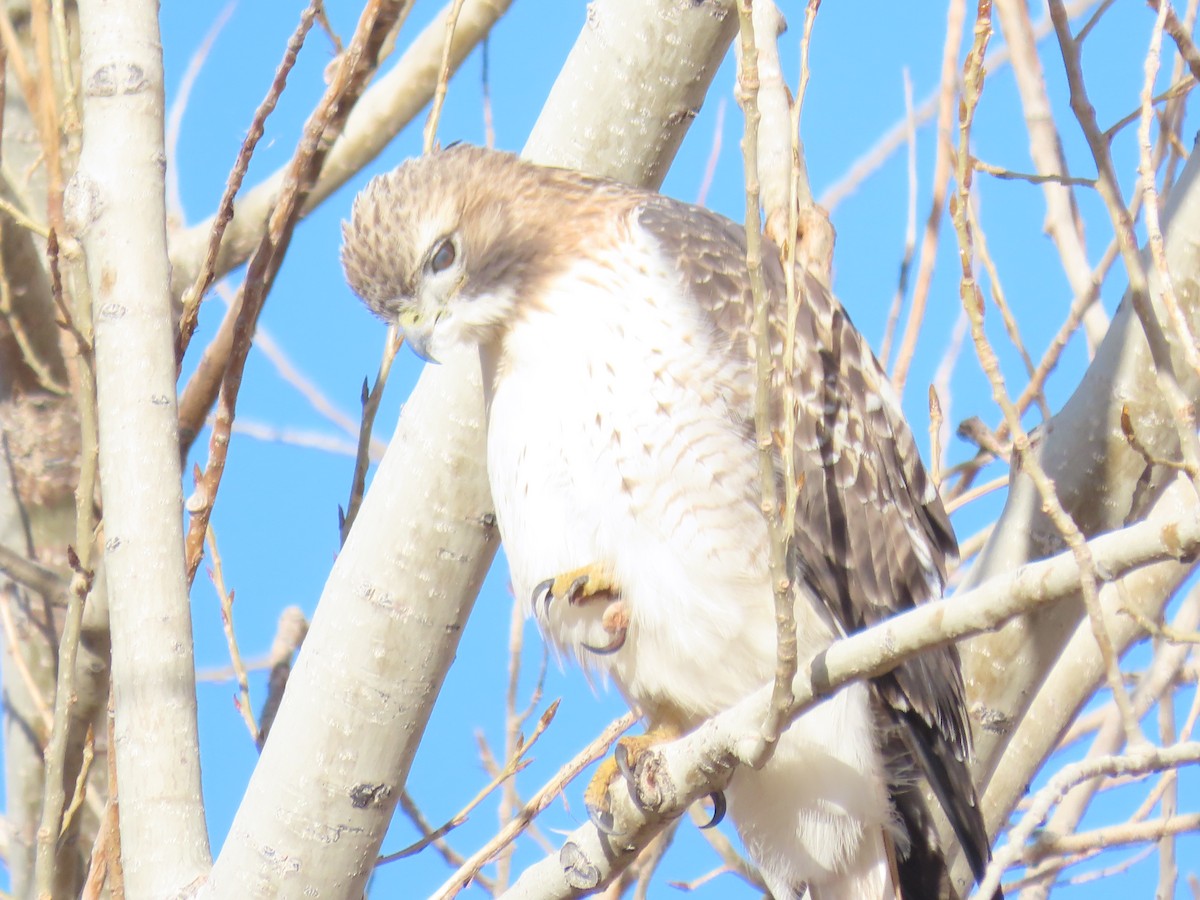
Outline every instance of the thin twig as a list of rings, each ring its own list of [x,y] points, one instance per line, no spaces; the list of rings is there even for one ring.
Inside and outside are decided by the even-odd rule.
[[[907,119],[902,119],[889,128],[871,147],[852,162],[843,175],[825,189],[817,201],[830,212],[852,194],[871,176],[885,165],[895,151],[906,143]],[[921,100],[915,108],[915,124],[922,126],[937,115],[942,94],[942,82]],[[983,64],[987,72],[994,74],[1010,63],[1011,55],[1009,46],[1002,46],[988,53]],[[1039,41],[1051,32],[1052,28],[1049,17],[1044,17],[1033,26],[1034,41]],[[1074,17],[1094,6],[1098,0],[1075,0],[1068,8],[1069,16]],[[1113,1],[1107,0],[1105,7]]]
[[[51,13],[48,0],[32,0],[29,11],[29,25],[37,66],[38,104],[30,107],[38,123],[47,178],[47,216],[51,226],[62,232],[64,228],[62,201],[64,189],[62,139],[58,109],[58,94],[55,83],[51,44],[52,40]]]
[[[186,224],[179,185],[179,169],[178,144],[185,112],[194,86],[217,38],[227,24],[236,8],[236,0],[229,0],[225,7],[220,11],[197,47],[190,57],[167,113],[164,139],[167,161],[166,184],[166,196],[168,213],[177,217],[177,225]],[[252,122],[251,131],[255,128]]]
[[[1194,77],[1188,76],[1177,81],[1161,93],[1153,96],[1151,101],[1152,105],[1156,106],[1164,102],[1183,98],[1198,84]],[[1123,129],[1134,122],[1139,120],[1142,114],[1142,103],[1139,107],[1123,117],[1104,131],[1103,136],[1109,142]]]
[[[916,244],[917,182],[917,159],[916,126],[910,70],[906,65],[902,71],[905,108],[905,140],[907,147],[907,196],[904,247],[896,290],[887,316],[884,333],[878,356],[881,367],[886,371],[904,299],[908,291],[909,281]]]
[[[336,32],[329,21],[323,1],[318,4],[317,15],[318,21],[322,29],[329,38],[336,54],[339,55],[344,51],[344,46],[341,38]]]
[[[276,106],[300,51],[322,5],[321,0],[312,0],[301,15],[300,21],[290,38],[267,94],[256,110],[227,180],[211,230],[206,253],[195,280],[183,294],[176,359],[182,359],[197,325],[200,302],[215,276],[216,262],[224,232],[233,218],[235,197],[240,189],[256,147],[265,132],[265,122]],[[215,39],[215,29],[209,36]]]
[[[1159,69],[1162,30],[1170,4],[1161,2],[1144,65],[1145,77],[1141,94],[1142,105],[1138,133],[1139,160],[1138,169],[1143,200],[1142,209],[1150,254],[1159,278],[1159,297],[1176,332],[1177,344],[1194,373],[1200,375],[1200,353],[1188,322],[1180,306],[1166,257],[1164,240],[1160,220],[1155,166],[1153,161],[1150,138],[1151,126],[1154,118],[1151,95]]]
[[[974,233],[968,213],[971,180],[970,131],[983,83],[981,44],[985,45],[990,26],[990,0],[980,0],[976,43],[964,70],[964,88],[960,126],[957,203],[952,214],[958,236],[963,269],[961,279],[962,300],[971,322],[971,332],[981,364],[991,385],[994,399],[1003,412],[1013,439],[1013,451],[1034,484],[1042,500],[1043,509],[1079,562],[1080,588],[1089,619],[1104,662],[1106,674],[1127,731],[1127,739],[1132,746],[1142,741],[1129,696],[1121,679],[1118,661],[1099,603],[1097,574],[1087,540],[1060,502],[1054,485],[1030,450],[1030,439],[1021,424],[1019,413],[1009,397],[997,358],[983,328],[983,300],[971,269]],[[1051,13],[1057,27],[1062,9],[1060,0],[1051,0]]]
[[[296,606],[289,606],[280,613],[274,638],[265,664],[269,671],[267,692],[258,721],[258,748],[261,752],[272,726],[290,678],[293,660],[308,633],[309,623],[302,610]]]
[[[7,199],[0,196],[0,211],[12,218],[15,224],[43,238],[48,238],[50,233],[50,226],[35,221],[31,216]]]
[[[539,813],[544,810],[579,773],[593,762],[608,753],[615,741],[637,721],[637,716],[631,711],[613,722],[561,769],[533,795],[512,820],[464,863],[433,895],[432,900],[448,900],[456,895],[476,877],[480,869],[502,849],[522,833]]]
[[[11,610],[12,592],[4,589],[0,594],[0,622],[3,626],[4,639],[10,656],[38,714],[43,729],[38,736],[39,750],[45,749],[41,746],[45,737],[51,733],[54,723],[54,714],[31,670],[18,642],[19,634]]]
[[[402,789],[399,801],[400,808],[422,835],[432,837],[431,844],[440,854],[448,864],[456,868],[464,864],[464,858],[458,853],[442,838],[433,836],[434,828],[425,817],[406,789]],[[494,897],[497,892],[492,881],[477,873],[473,881]]]
[[[1060,133],[1051,111],[1054,107],[1049,94],[1028,5],[1024,0],[997,0],[997,11],[1007,44],[1011,48],[1013,69],[1021,102],[1025,127],[1029,137],[1029,149],[1039,180],[1044,178],[1042,189],[1046,212],[1044,228],[1054,244],[1073,294],[1085,292],[1092,268],[1088,260],[1083,221],[1075,194],[1069,183],[1069,169]],[[1090,356],[1094,353],[1108,328],[1108,318],[1102,307],[1094,303],[1084,313],[1084,328]],[[989,168],[979,164],[981,171]]]
[[[70,802],[65,811],[59,835],[60,839],[68,833],[75,816],[85,801],[87,794],[87,784],[94,758],[95,742],[94,730],[90,724],[86,733],[83,747],[81,763]]]
[[[493,113],[493,105],[491,99],[490,64],[490,35],[485,35],[481,43],[481,109],[483,117],[484,131],[484,146],[491,150],[495,147],[495,133]]]
[[[369,389],[365,378],[362,387],[361,398],[362,410],[349,498],[345,512],[339,511],[339,536],[344,545],[364,498],[366,476],[369,466],[373,426],[375,421],[393,362],[404,337],[393,324],[386,331],[384,348],[375,382]]]
[[[788,536],[782,516],[782,504],[777,492],[775,460],[777,450],[773,435],[774,427],[771,391],[774,362],[771,352],[771,299],[764,280],[758,164],[758,130],[761,117],[757,100],[758,88],[757,52],[752,5],[748,0],[739,0],[737,5],[740,31],[740,48],[738,78],[738,99],[744,114],[745,126],[742,144],[745,172],[746,214],[746,261],[754,302],[753,330],[756,353],[756,383],[754,415],[762,507],[768,528],[769,542],[769,569],[777,626],[777,653],[774,697],[780,701],[772,704],[753,758],[760,764],[769,759],[784,725],[781,709],[787,707],[791,694],[791,685],[797,662],[794,610],[787,563]]]
[[[437,130],[448,87],[448,82],[451,72],[451,54],[456,26],[465,0],[454,0],[450,13],[446,21],[444,42],[438,78],[423,135],[423,153],[428,154],[435,150]]]
[[[331,83],[306,123],[279,196],[270,217],[267,230],[249,264],[233,334],[228,362],[224,369],[206,466],[196,490],[197,508],[192,514],[185,543],[188,577],[192,580],[201,560],[204,537],[224,469],[237,400],[255,327],[303,209],[303,205],[332,143],[376,66],[381,45],[407,5],[403,0],[370,0],[363,12],[349,49],[341,58]]]
[[[967,209],[973,231],[974,246],[989,278],[991,299],[1001,314],[1006,333],[1025,366],[1027,374],[1032,381],[1035,371],[1033,362],[1021,336],[1019,325],[1007,301],[998,270],[989,251],[986,236],[978,218],[977,204],[973,201]],[[1044,421],[1048,421],[1053,415],[1043,393],[1039,392],[1033,397],[1039,406]]]
[[[379,857],[375,863],[378,867],[416,854],[466,821],[470,813],[495,790],[529,765],[531,761],[524,758],[527,753],[546,730],[556,714],[560,701],[556,699],[542,715],[528,740],[520,740],[511,756],[507,759],[503,768],[457,813],[448,821],[413,844],[399,851]]]
[[[1146,337],[1159,388],[1170,407],[1179,438],[1182,457],[1194,485],[1200,486],[1200,445],[1192,418],[1190,400],[1179,384],[1169,343],[1158,320],[1150,299],[1149,283],[1140,256],[1131,216],[1122,201],[1117,177],[1108,142],[1098,127],[1094,108],[1089,99],[1084,81],[1078,43],[1072,38],[1062,0],[1050,0],[1049,9],[1058,39],[1070,90],[1070,104],[1091,149],[1099,177],[1097,186],[1110,217],[1129,279],[1129,300]]]
[[[1052,777],[1048,784],[1038,792],[1029,810],[1018,824],[1010,830],[1007,844],[997,849],[984,877],[978,886],[977,895],[984,897],[991,896],[999,886],[1001,873],[1024,858],[1032,836],[1044,820],[1051,807],[1075,784],[1101,775],[1136,774],[1174,768],[1200,761],[1200,743],[1186,742],[1165,749],[1146,745],[1140,749],[1121,756],[1112,756],[1083,761],[1066,767]],[[1156,840],[1160,833],[1146,839]]]
[[[58,858],[57,844],[64,816],[64,778],[72,708],[77,701],[75,686],[77,654],[81,635],[85,601],[91,590],[94,577],[93,559],[96,525],[96,493],[98,474],[98,417],[90,290],[82,286],[86,279],[76,279],[80,286],[71,298],[75,306],[71,313],[72,329],[81,357],[81,364],[76,367],[77,402],[81,441],[79,478],[75,493],[76,534],[74,547],[68,547],[68,560],[73,572],[67,595],[67,612],[59,648],[53,731],[46,755],[43,805],[35,867],[35,878],[39,893],[48,896],[55,881]],[[58,257],[57,242],[52,235],[49,248],[52,273],[52,293],[56,304],[66,313],[68,304],[57,269]]]
[[[255,330],[254,345],[274,368],[278,376],[303,397],[314,411],[347,434],[357,437],[359,432],[359,423],[330,399],[318,385],[303,373],[287,354],[271,332],[260,324]],[[232,308],[235,302],[235,292],[223,281],[217,284],[215,290],[225,303],[227,308]],[[381,455],[386,446],[380,441],[374,440],[370,448],[373,454]]]
[[[1156,896],[1165,898],[1175,896],[1178,877],[1176,854],[1175,832],[1164,830],[1159,839],[1159,881]],[[1164,774],[1161,784],[1161,821],[1165,825],[1177,822],[1178,802],[1178,770],[1172,770]],[[1162,745],[1169,746],[1177,740],[1175,725],[1174,694],[1172,690],[1158,706],[1159,740]],[[1193,827],[1186,830],[1200,830],[1200,814],[1193,814]],[[1150,823],[1142,823],[1143,827]]]
[[[43,359],[41,353],[29,334],[22,317],[13,304],[14,292],[2,255],[0,255],[0,315],[7,321],[7,327],[18,347],[21,360],[33,374],[39,386],[49,393],[58,396],[66,396],[69,392],[68,386],[54,370],[61,364],[59,360]],[[7,221],[0,218],[0,243],[6,240]],[[0,66],[4,65],[0,48]],[[4,99],[0,91],[0,103]]]
[[[66,802],[64,783],[66,770],[71,711],[77,700],[75,689],[76,661],[82,626],[84,603],[93,583],[94,571],[84,567],[74,550],[68,546],[68,558],[74,572],[68,594],[68,608],[58,655],[58,675],[55,697],[53,730],[45,754],[46,761],[42,812],[38,835],[35,869],[35,880],[39,896],[50,896],[55,882],[58,858],[58,842],[64,826],[64,806]]]
[[[61,605],[63,595],[70,582],[53,569],[12,550],[0,544],[0,571],[15,581],[36,592],[53,605]]]
[[[723,96],[718,100],[714,119],[714,123],[709,152],[694,203],[699,206],[704,206],[715,175],[722,148],[725,118],[727,107],[727,97]]]
[[[951,513],[982,497],[1005,488],[1010,484],[1010,476],[1005,474],[981,485],[977,485],[972,488],[957,495],[946,503],[946,512]]]
[[[524,720],[517,710],[517,702],[520,678],[525,619],[521,603],[513,602],[511,606],[508,651],[508,676],[504,700],[505,718],[504,741],[504,759],[511,759],[515,754]],[[504,785],[498,806],[497,814],[501,826],[505,823],[519,804],[515,781],[511,780]],[[502,891],[508,884],[514,847],[510,845],[496,859],[496,884]]]
[[[898,394],[902,394],[916,346],[924,316],[937,254],[939,232],[945,212],[947,188],[952,169],[950,160],[952,127],[957,83],[957,64],[965,15],[965,0],[952,0],[948,5],[945,43],[943,51],[939,93],[937,103],[937,136],[930,208],[922,238],[912,301],[892,372],[891,379]]]
[[[248,676],[241,654],[233,624],[233,612],[234,592],[227,589],[224,578],[222,562],[215,534],[210,524],[207,531],[206,540],[211,562],[209,574],[219,598],[221,620],[233,670],[238,686],[238,693],[235,704],[249,731],[252,741],[257,745],[259,741],[259,727],[255,720],[249,691]]]
[[[1194,78],[1200,82],[1200,51],[1193,41],[1190,26],[1180,21],[1169,0],[1146,0],[1152,8],[1156,10],[1159,24],[1155,26],[1157,31],[1166,30],[1176,45],[1180,58],[1186,63]]]
[[[700,832],[707,842],[722,860],[723,866],[708,875],[688,883],[670,882],[671,886],[686,891],[695,889],[717,875],[727,873],[734,874],[755,889],[765,892],[767,889],[757,869],[733,844],[721,831],[715,828],[705,828]],[[711,817],[698,803],[689,809],[690,819],[698,826],[705,826]]]
[[[51,11],[58,54],[60,90],[63,96],[62,132],[74,146],[81,131],[81,113],[77,90],[71,39],[68,31],[65,0],[51,0]]]
[[[973,163],[975,169],[1003,180],[1023,181],[1034,184],[1054,184],[1066,186],[1076,186],[1095,187],[1097,179],[1070,176],[1056,173],[1043,174],[1025,173],[1015,171],[987,163],[975,157]]]

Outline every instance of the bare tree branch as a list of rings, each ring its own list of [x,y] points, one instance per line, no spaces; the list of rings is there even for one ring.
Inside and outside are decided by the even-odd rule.
[[[105,508],[105,561],[111,608],[118,773],[122,787],[121,825],[128,890],[135,896],[173,896],[202,875],[210,855],[201,798],[190,609],[183,566],[181,477],[178,444],[174,346],[165,227],[162,64],[156,2],[117,0],[106,4],[82,3],[80,11],[84,124],[88,137],[66,199],[67,218],[85,256],[95,324],[101,474]]]

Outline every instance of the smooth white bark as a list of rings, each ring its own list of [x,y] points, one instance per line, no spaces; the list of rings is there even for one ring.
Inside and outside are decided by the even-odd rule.
[[[93,304],[106,572],[111,611],[113,688],[116,706],[115,749],[121,807],[121,834],[126,890],[130,897],[171,896],[196,880],[208,868],[209,852],[200,788],[191,625],[183,555],[182,500],[175,386],[175,364],[165,226],[162,63],[156,0],[88,0],[80,3],[84,143],[78,169],[69,186],[65,203],[68,222],[84,253]]]

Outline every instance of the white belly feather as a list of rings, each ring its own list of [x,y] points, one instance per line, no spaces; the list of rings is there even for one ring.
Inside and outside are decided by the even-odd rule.
[[[733,371],[710,328],[685,297],[665,295],[661,287],[675,276],[649,251],[639,260],[623,260],[622,270],[643,273],[621,285],[601,266],[574,280],[571,295],[549,292],[542,311],[528,312],[509,331],[502,359],[497,348],[483,348],[484,377],[489,396],[488,466],[494,502],[516,596],[529,605],[534,587],[547,578],[596,563],[609,569],[632,618],[624,646],[613,655],[598,656],[581,645],[603,646],[610,638],[600,622],[604,603],[551,604],[548,620],[535,614],[555,644],[609,675],[628,699],[652,718],[690,729],[773,678],[776,640],[753,440],[715,387],[746,373]],[[730,790],[731,813],[776,892],[783,894],[801,879],[817,881],[866,866],[864,885],[879,880],[877,853],[865,853],[864,826],[880,825],[887,817],[865,688],[855,686],[810,712],[787,736],[774,760],[762,772],[738,771]],[[801,658],[827,642],[830,635],[813,609],[803,603],[797,611]]]
[[[771,677],[775,641],[765,559],[765,526],[754,495],[756,464],[752,443],[731,422],[722,398],[711,387],[722,375],[706,324],[689,314],[682,298],[661,297],[661,280],[616,290],[597,284],[594,295],[550,296],[553,313],[532,314],[511,330],[505,357],[522,362],[500,375],[490,399],[488,453],[493,493],[515,592],[527,602],[540,581],[581,566],[599,564],[610,570],[632,617],[624,649],[609,657],[579,648],[608,642],[599,622],[604,603],[553,606],[548,624],[549,637],[587,663],[608,669],[630,700],[650,708],[665,700],[688,726],[737,700]],[[624,327],[635,319],[641,324],[636,333]],[[636,317],[628,313],[632,303],[642,306]]]

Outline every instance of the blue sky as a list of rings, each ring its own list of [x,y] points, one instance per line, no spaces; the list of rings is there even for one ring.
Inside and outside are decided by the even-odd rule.
[[[237,591],[235,621],[243,653],[252,659],[267,652],[280,608],[295,603],[311,613],[337,549],[337,507],[346,502],[353,463],[349,456],[238,435],[235,439],[213,521],[222,552],[226,582]],[[903,73],[907,70],[918,102],[937,87],[945,19],[943,3],[825,3],[818,17],[802,131],[813,190],[820,196],[904,114]],[[298,367],[344,410],[355,417],[362,380],[376,370],[384,330],[347,291],[338,265],[339,223],[364,181],[420,151],[422,118],[404,131],[368,170],[332,197],[300,226],[261,321]],[[176,168],[188,223],[211,214],[253,112],[265,92],[303,4],[241,0],[213,47],[185,110]],[[481,732],[500,752],[510,601],[502,559],[479,600],[410,777],[409,790],[432,822],[450,818],[485,782],[475,736]],[[857,324],[878,348],[903,252],[908,183],[903,149],[836,208],[835,289]],[[1037,187],[978,176],[980,209],[1010,302],[1036,359],[1065,314],[1070,293],[1051,243],[1041,232],[1044,205]],[[584,20],[584,5],[553,0],[518,0],[497,27],[490,43],[490,88],[498,147],[519,150]],[[707,205],[740,221],[743,214],[739,111],[733,101],[733,67],[727,59],[662,190],[694,201],[717,130],[718,106],[725,106],[722,148]],[[215,851],[222,840],[257,755],[233,706],[232,681],[204,681],[199,690],[205,796]],[[1144,53],[1154,18],[1139,4],[1121,4],[1108,13],[1088,45],[1089,84],[1102,124],[1135,109]],[[559,713],[518,782],[527,795],[624,708],[612,692],[591,689],[577,670],[550,661],[542,704],[562,696]],[[904,402],[921,446],[928,452],[926,393],[958,316],[957,252],[945,223],[928,315]],[[332,53],[328,39],[314,29],[252,165],[248,185],[287,161]],[[238,413],[246,422],[348,437],[317,413],[257,351],[250,359]],[[975,134],[977,155],[989,162],[1025,171],[1032,169],[1012,75],[1004,68],[988,80]],[[198,1],[161,6],[168,98],[174,96],[189,58],[224,7],[222,2]],[[452,82],[440,130],[441,139],[482,142],[481,55],[475,52]],[[423,897],[451,873],[439,857],[430,852],[382,869],[375,880],[378,896]],[[228,661],[215,594],[202,573],[193,594],[198,668],[222,669]],[[668,881],[698,878],[718,863],[694,827],[684,823],[651,896],[672,896]],[[969,344],[954,369],[951,422],[976,414],[993,425],[998,418]],[[1063,890],[1067,897],[1149,896],[1157,868],[1153,856],[1111,880]],[[1058,50],[1043,42],[1043,58],[1069,158],[1090,174],[1081,135],[1071,127]],[[421,364],[405,351],[393,371],[376,434],[387,438]],[[496,830],[495,805],[485,805],[449,838],[459,852],[467,855]],[[1048,390],[1052,410],[1068,396],[1087,358],[1081,340],[1074,340]],[[917,136],[918,224],[928,213],[935,136],[927,125]],[[1098,197],[1082,192],[1090,258],[1096,261],[1112,234]],[[541,820],[549,840],[581,821],[580,783]],[[995,515],[1003,498],[997,494],[955,516],[959,536],[970,535]],[[522,696],[528,698],[543,654],[537,630],[526,624]],[[785,72],[796,74],[802,14],[797,3],[785,6],[794,27],[783,40]],[[754,896],[728,874],[693,892],[699,898]],[[337,3],[328,10],[338,33],[349,36],[359,3]],[[440,3],[418,2],[401,39],[402,46],[440,7]],[[1132,129],[1116,147],[1125,191],[1132,185]],[[394,825],[383,851],[395,851],[415,838],[403,820]],[[222,313],[217,300],[203,310],[198,342],[211,335]],[[1004,350],[1002,360],[1015,391],[1024,383],[1016,355]],[[1104,287],[1104,306],[1113,311],[1125,279],[1117,275]],[[542,850],[523,840],[516,867],[539,858]],[[969,457],[972,448],[953,440],[947,450],[951,463]],[[1111,821],[1119,808],[1106,801],[1089,824]],[[1180,844],[1180,859],[1200,858],[1200,840]],[[265,692],[260,673],[251,682],[256,706]],[[997,348],[1008,347],[992,315]]]

